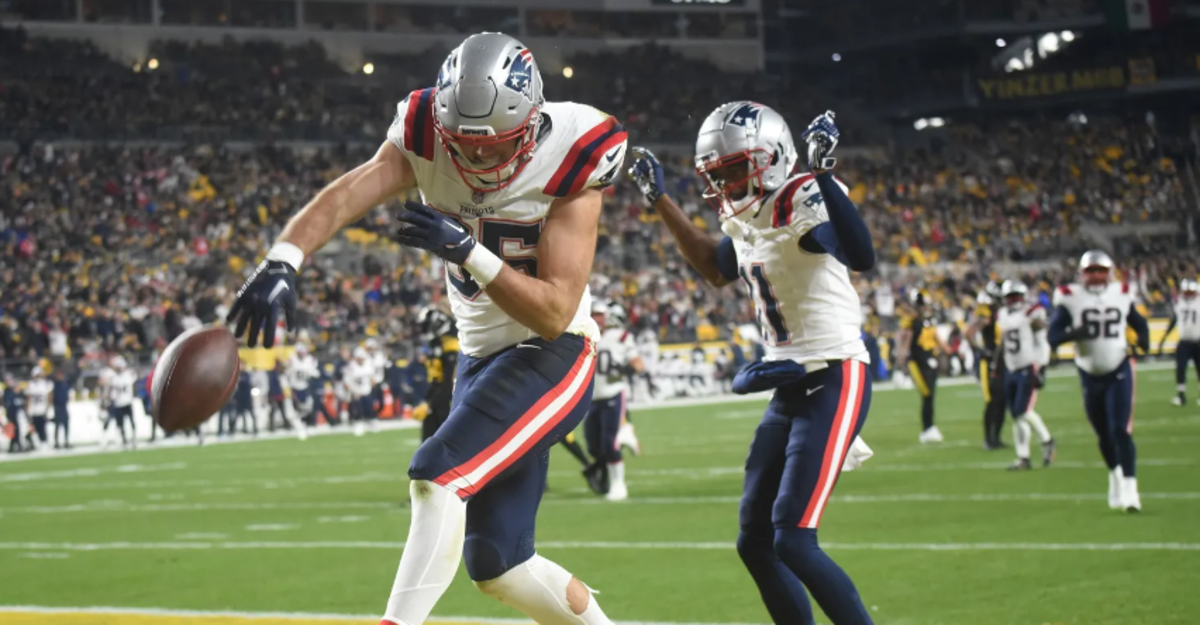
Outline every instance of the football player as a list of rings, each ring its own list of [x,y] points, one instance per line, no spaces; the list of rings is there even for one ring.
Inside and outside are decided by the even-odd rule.
[[[905,363],[911,380],[921,398],[921,416],[922,430],[919,436],[919,443],[943,442],[944,437],[934,423],[936,391],[939,366],[939,354],[949,354],[950,349],[937,333],[937,325],[932,316],[932,303],[929,295],[922,289],[915,288],[908,291],[912,312],[900,318],[900,328],[897,338],[897,363]]]
[[[622,501],[628,498],[621,445],[618,438],[619,431],[625,419],[628,388],[627,379],[630,374],[639,374],[645,369],[632,336],[624,327],[625,314],[621,305],[598,300],[593,302],[592,317],[603,329],[598,345],[596,378],[592,398],[592,405],[585,421],[585,430],[589,453],[595,461],[588,473],[603,474],[600,489],[608,501]]]
[[[1136,474],[1136,449],[1132,435],[1134,372],[1133,363],[1128,354],[1127,328],[1132,328],[1137,336],[1137,345],[1144,353],[1149,348],[1149,329],[1146,319],[1137,311],[1127,283],[1116,283],[1109,280],[1115,264],[1105,252],[1093,250],[1085,253],[1080,260],[1081,284],[1063,285],[1056,293],[1055,311],[1047,334],[1051,348],[1073,341],[1076,345],[1075,361],[1081,377],[1084,407],[1089,420],[1098,437],[1101,452],[1109,471],[1108,503],[1110,508],[1133,512],[1141,510]]]
[[[1172,319],[1158,347],[1158,353],[1162,355],[1166,338],[1174,328],[1179,327],[1179,335],[1175,352],[1176,368],[1177,396],[1171,402],[1177,406],[1184,406],[1186,402],[1186,375],[1189,362],[1193,362],[1200,377],[1200,296],[1200,285],[1197,281],[1188,279],[1180,282],[1180,295],[1175,303]]]
[[[374,412],[374,400],[371,392],[374,375],[374,367],[369,361],[369,355],[364,347],[356,347],[353,351],[352,360],[343,367],[342,376],[348,396],[348,418],[353,424],[353,435],[358,436],[363,436],[366,430],[366,422],[371,419]]]
[[[985,402],[984,419],[984,449],[989,451],[1004,448],[1001,433],[1006,405],[1004,387],[1004,359],[997,345],[999,333],[996,323],[1002,298],[1000,284],[991,281],[979,292],[974,317],[966,332],[968,340],[973,342],[978,352],[980,385]]]
[[[433,87],[416,91],[400,103],[388,135],[374,157],[329,185],[293,219],[238,295],[229,317],[250,345],[274,343],[274,320],[281,312],[290,322],[295,311],[295,276],[305,258],[324,245],[335,232],[395,195],[419,189],[421,201],[408,201],[399,216],[399,243],[431,252],[443,261],[452,313],[457,320],[461,351],[450,415],[435,435],[418,447],[409,468],[412,513],[409,533],[382,624],[415,625],[424,622],[451,582],[462,558],[478,589],[545,625],[610,623],[584,583],[535,551],[534,527],[548,466],[548,449],[577,427],[589,407],[599,329],[591,318],[587,286],[594,257],[603,189],[611,184],[625,156],[626,132],[616,119],[586,105],[545,101],[535,57],[520,41],[500,33],[484,33],[469,37],[447,57]]]
[[[318,394],[310,391],[313,381],[321,378],[317,360],[310,354],[307,344],[298,343],[294,352],[285,365],[285,379],[291,391],[291,396],[294,413],[299,417],[298,421],[297,436],[303,441],[307,436],[307,426],[316,426],[317,412],[317,405],[321,400]]]
[[[25,390],[27,410],[34,430],[34,449],[44,449],[48,447],[47,427],[47,416],[51,407],[51,396],[54,390],[53,383],[46,377],[45,370],[39,365],[35,365],[31,372],[31,379],[27,385]]]
[[[452,317],[441,310],[433,307],[426,307],[418,315],[418,327],[421,339],[429,348],[426,364],[428,385],[423,401],[414,410],[414,417],[422,423],[422,442],[432,437],[449,416],[451,409],[454,379],[460,352],[457,327]]]
[[[718,241],[696,226],[665,192],[663,169],[650,152],[639,148],[630,174],[674,236],[685,259],[714,287],[742,280],[754,301],[766,348],[765,361],[746,366],[735,379],[734,391],[742,393],[774,389],[774,394],[753,440],[746,465],[737,549],[775,623],[793,625],[815,623],[806,587],[829,618],[838,625],[872,623],[852,580],[818,545],[817,527],[852,444],[865,421],[871,398],[867,351],[861,337],[862,311],[848,272],[873,269],[876,259],[870,234],[843,186],[831,173],[836,161],[830,156],[839,136],[831,111],[815,119],[802,136],[807,145],[809,173],[792,173],[798,157],[789,128],[781,115],[763,104],[741,101],[720,105],[702,124],[697,141],[695,167],[708,186],[704,194],[719,212],[725,237]]]
[[[1044,385],[1044,368],[1049,359],[1046,334],[1047,316],[1044,307],[1037,303],[1030,304],[1026,300],[1028,290],[1024,283],[1016,280],[1006,280],[1002,288],[1004,306],[998,314],[997,327],[1001,334],[1004,366],[1004,383],[1006,402],[1012,414],[1014,442],[1017,457],[1010,470],[1027,470],[1031,468],[1030,455],[1031,430],[1036,432],[1041,442],[1043,467],[1049,467],[1055,457],[1056,444],[1040,416],[1035,410],[1038,392]]]

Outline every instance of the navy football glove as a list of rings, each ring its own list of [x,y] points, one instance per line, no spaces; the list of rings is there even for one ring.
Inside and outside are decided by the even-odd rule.
[[[399,214],[397,218],[402,224],[395,238],[400,244],[426,250],[451,263],[462,266],[466,261],[477,242],[467,229],[452,219],[421,203],[409,200],[405,202],[405,211]]]
[[[834,169],[837,160],[831,156],[838,143],[840,133],[834,122],[835,115],[834,111],[828,111],[822,115],[817,117],[801,135],[801,139],[807,144],[808,169],[820,171]]]
[[[257,347],[260,332],[263,332],[263,346],[270,349],[275,343],[275,333],[280,310],[284,313],[285,322],[288,329],[295,328],[296,291],[295,286],[295,270],[288,262],[273,260],[264,260],[238,291],[233,305],[226,318],[226,323],[236,323],[235,337],[240,338],[249,330],[247,346]]]
[[[665,187],[663,168],[652,152],[642,147],[633,147],[632,150],[635,155],[634,163],[628,168],[627,173],[640,189],[649,204],[653,205],[662,194]]]

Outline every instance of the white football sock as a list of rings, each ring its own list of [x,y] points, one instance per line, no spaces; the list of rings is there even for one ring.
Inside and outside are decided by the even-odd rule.
[[[576,614],[567,601],[568,588],[573,576],[560,566],[535,554],[530,560],[517,566],[495,579],[476,583],[479,590],[498,599],[503,603],[523,613],[540,625],[613,625],[593,597],[588,597],[587,605],[581,614]]]
[[[1016,453],[1018,459],[1029,459],[1030,455],[1031,431],[1030,425],[1023,416],[1014,419],[1013,424],[1013,429],[1014,445]]]
[[[421,625],[429,616],[435,605],[452,581],[462,558],[465,529],[466,504],[450,491],[429,481],[415,480],[410,483],[412,510],[410,529],[383,619],[399,625]]]
[[[1027,412],[1023,415],[1023,419],[1029,423],[1037,434],[1041,443],[1046,443],[1053,439],[1050,433],[1039,414],[1032,410]]]
[[[609,463],[607,466],[610,483],[610,487],[619,485],[620,488],[625,488],[625,467],[623,461],[619,461],[614,463]]]

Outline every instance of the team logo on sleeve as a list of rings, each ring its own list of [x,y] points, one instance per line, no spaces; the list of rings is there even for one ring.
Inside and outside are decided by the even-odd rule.
[[[510,65],[508,77],[505,82],[505,86],[532,99],[533,64],[532,59],[532,53],[527,49],[521,49]]]
[[[726,124],[744,127],[748,129],[753,129],[757,130],[761,121],[761,111],[764,109],[762,105],[748,102],[743,104],[731,112],[726,119]]]

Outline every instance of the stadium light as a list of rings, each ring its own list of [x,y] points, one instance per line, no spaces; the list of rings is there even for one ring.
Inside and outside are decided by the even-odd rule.
[[[919,131],[923,130],[929,126],[929,121],[923,118],[914,121],[914,128]]]
[[[1069,43],[1074,41],[1076,37],[1075,33],[1072,31],[1064,31],[1059,34],[1060,39],[1064,42]]]
[[[370,75],[374,73],[375,68],[374,63],[368,62],[363,65],[362,70],[364,74]]]
[[[569,79],[573,77],[574,73],[573,68],[569,66],[563,67],[562,73],[563,77]]]
[[[1005,66],[1005,70],[1008,72],[1025,70],[1025,64],[1020,58],[1014,57],[1009,59]]]
[[[945,120],[940,117],[933,117],[928,120],[929,126],[935,128],[939,128],[945,126]]]
[[[142,64],[139,60],[139,62],[135,62],[132,67],[133,72],[138,73],[142,72]]]
[[[833,62],[839,62],[842,60],[842,56],[838,53],[833,53],[832,58]]]
[[[147,68],[152,71],[158,69],[159,65],[159,61],[155,58],[151,58],[147,64]]]
[[[1002,38],[997,38],[995,43],[997,47],[1002,48],[1006,46],[1007,42]]]

